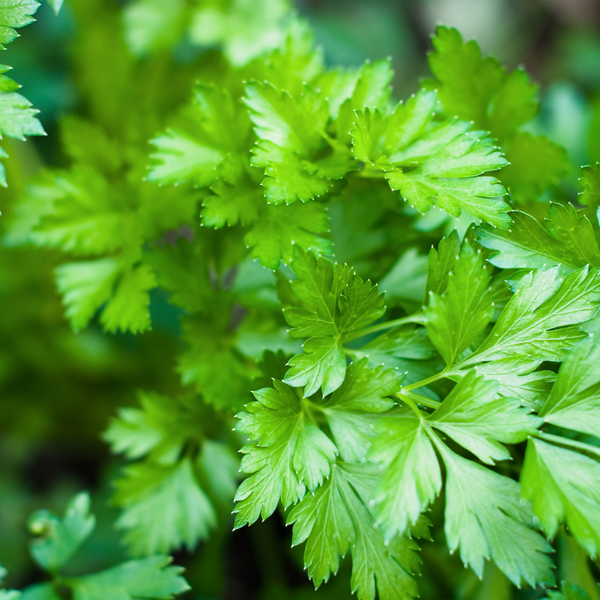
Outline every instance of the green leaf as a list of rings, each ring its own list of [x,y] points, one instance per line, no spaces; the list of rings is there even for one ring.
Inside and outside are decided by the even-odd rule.
[[[57,287],[62,296],[66,309],[66,315],[70,322],[72,327],[76,330],[86,327],[96,312],[111,298],[114,286],[120,271],[119,262],[113,258],[104,258],[98,260],[64,264],[56,268],[56,281]]]
[[[448,365],[452,365],[455,361],[483,331],[491,319],[493,309],[489,284],[490,279],[484,267],[483,257],[480,252],[476,253],[468,243],[464,243],[459,256],[447,277],[447,290],[440,295],[430,292],[429,305],[425,312],[425,326],[429,337]]]
[[[521,474],[521,479],[524,497],[531,500],[534,513],[539,520],[546,535],[551,536],[555,535],[561,522],[565,521],[576,540],[591,556],[596,557],[600,549],[600,464],[595,460],[577,452],[549,444],[539,439],[534,438],[529,441]]]
[[[391,538],[396,534],[404,534],[407,528],[416,523],[421,514],[440,492],[442,484],[440,467],[427,430],[427,423],[416,418],[411,414],[400,414],[396,416],[384,418],[376,425],[378,434],[374,439],[368,458],[382,464],[385,469],[374,494],[377,521],[382,527],[387,538]]]
[[[214,181],[216,167],[224,160],[222,154],[217,150],[194,140],[181,131],[170,129],[155,138],[151,141],[157,150],[151,157],[155,163],[150,167],[147,177],[148,181],[166,184],[178,184],[190,181],[199,187],[208,186]]]
[[[346,265],[340,265],[312,252],[301,252],[297,251],[292,263],[294,273],[298,279],[292,282],[292,289],[303,308],[295,307],[283,309],[287,323],[292,327],[289,334],[295,337],[307,337],[317,335],[338,335],[339,301],[351,277],[351,269]]]
[[[4,135],[15,139],[24,140],[27,135],[45,135],[45,131],[36,116],[39,112],[39,110],[31,108],[32,104],[25,98],[21,95],[15,92],[0,92],[0,140]],[[10,0],[14,3],[18,0]],[[0,37],[2,34],[0,27]]]
[[[40,4],[35,0],[5,0],[0,7],[0,49],[4,49],[3,44],[7,44],[13,41],[18,35],[15,29],[26,26],[34,21],[32,16],[37,10]]]
[[[381,59],[372,63],[367,61],[360,71],[354,75],[342,77],[342,90],[338,91],[333,100],[331,94],[329,96],[332,107],[333,113],[337,115],[336,130],[337,140],[344,145],[351,141],[350,131],[356,119],[356,111],[363,110],[367,108],[373,110],[377,109],[384,113],[388,112],[391,93],[390,85],[393,78],[393,73],[390,59]]]
[[[443,237],[440,241],[437,250],[432,246],[428,256],[427,277],[426,289],[427,295],[425,299],[427,301],[430,294],[442,294],[447,290],[448,278],[453,269],[455,264],[458,259],[461,247],[461,241],[455,228],[447,237]]]
[[[524,362],[522,356],[516,356],[479,364],[476,368],[478,374],[498,382],[499,386],[498,391],[501,395],[510,398],[519,398],[522,403],[535,411],[539,411],[549,394],[556,377],[555,373],[551,371],[537,371],[538,362],[530,363]]]
[[[100,321],[106,330],[113,333],[117,331],[129,331],[135,334],[149,329],[151,325],[149,310],[149,291],[157,285],[156,279],[154,274],[148,265],[142,264],[134,268],[124,271],[118,283],[112,298],[101,314]]]
[[[63,4],[64,0],[47,0],[51,7],[54,11],[57,16]]]
[[[180,402],[154,393],[140,392],[139,397],[141,408],[125,407],[119,409],[118,417],[113,418],[108,428],[102,436],[111,447],[112,452],[125,455],[130,460],[141,458],[151,453],[153,457],[160,458],[163,463],[177,460],[182,447],[187,438],[194,438],[198,433],[196,421],[197,416]]]
[[[364,282],[348,266],[334,263],[322,256],[317,257],[314,253],[297,251],[291,266],[298,279],[292,282],[292,288],[302,307],[294,307],[285,309],[286,322],[294,328],[289,333],[294,337],[307,337],[317,335],[329,335],[339,337],[346,333],[357,331],[381,317],[385,311],[383,295],[368,281]]]
[[[184,385],[193,384],[205,402],[221,410],[232,412],[239,409],[250,397],[249,393],[251,374],[248,365],[234,348],[234,342],[227,329],[230,316],[230,303],[224,303],[219,311],[214,304],[210,313],[203,315],[187,317],[183,323],[183,339],[189,344],[189,348],[180,353],[177,360],[177,369]]]
[[[484,172],[502,167],[508,163],[485,136],[485,132],[473,131],[454,138],[413,170],[408,172],[394,170],[386,173],[386,178],[390,184],[392,190],[399,190],[404,198],[422,213],[426,213],[434,204],[458,219],[463,210],[473,217],[503,228],[507,228],[511,221],[506,213],[510,210],[509,206],[499,198],[505,194],[504,189],[494,177],[476,177]]]
[[[261,140],[253,150],[252,166],[264,168],[266,177],[261,184],[265,189],[265,197],[269,203],[279,204],[283,203],[290,204],[298,199],[304,202],[321,197],[330,189],[331,183],[320,170],[318,163],[300,159],[294,152],[279,147],[266,140]],[[339,179],[345,174],[345,170],[341,170],[340,173],[333,173]]]
[[[502,183],[508,190],[512,199],[517,202],[527,202],[538,199],[547,189],[556,186],[569,169],[569,164],[567,154],[564,148],[553,143],[543,136],[534,137],[528,133],[518,133],[508,143],[506,151],[506,159],[511,164],[502,170],[499,176]]]
[[[300,97],[294,98],[286,91],[279,91],[269,83],[254,82],[246,86],[246,95],[244,101],[250,110],[250,116],[255,126],[256,135],[261,139],[268,141],[280,148],[291,150],[303,157],[308,157],[323,144],[321,131],[324,127],[328,118],[327,106],[309,87],[305,87]]]
[[[553,563],[547,555],[553,550],[540,535],[529,528],[532,520],[528,507],[521,502],[520,487],[518,483],[457,455],[440,442],[435,442],[444,460],[447,475],[446,490],[445,530],[447,542],[451,552],[460,547],[460,559],[472,568],[477,575],[482,576],[485,559],[491,558],[515,585],[520,585],[523,579],[534,588],[537,584],[550,585],[554,584]]]
[[[400,387],[401,378],[394,369],[385,369],[382,365],[370,370],[368,366],[368,360],[365,358],[359,361],[351,363],[347,370],[343,384],[336,390],[322,407],[342,459],[349,462],[360,462],[366,455],[375,432],[372,426],[378,419],[378,413],[383,413],[394,406],[394,402],[390,397],[397,393]]]
[[[371,483],[364,475],[366,469],[353,465],[338,464],[333,467],[331,478],[313,495],[307,495],[289,515],[287,523],[294,523],[293,545],[306,541],[304,560],[310,576],[317,587],[339,568],[339,556],[351,548],[353,562],[351,586],[360,600],[374,600],[376,592],[381,600],[407,600],[417,595],[417,588],[411,574],[418,569],[419,561],[415,552],[419,547],[411,540],[400,537],[386,543],[380,531],[374,528],[373,519],[365,505],[369,498],[363,498],[361,492]]]
[[[293,356],[288,363],[291,368],[287,371],[284,382],[294,387],[300,387],[305,386],[304,393],[308,398],[321,388],[325,397],[340,387],[344,379],[346,368],[346,359],[342,344],[331,337],[311,337],[302,345],[305,353]]]
[[[350,166],[349,157],[344,153],[316,158],[315,153],[323,146],[323,132],[329,116],[327,106],[310,88],[305,86],[299,95],[292,97],[287,91],[279,92],[272,84],[247,84],[245,101],[250,109],[250,115],[256,126],[255,131],[260,140],[253,150],[252,165],[264,169],[266,177],[262,184],[265,188],[265,196],[270,203],[292,203],[298,199],[304,202],[324,195],[331,188],[331,179],[341,179]]]
[[[244,238],[246,244],[252,248],[252,257],[260,260],[262,265],[274,270],[278,268],[281,261],[290,262],[293,258],[295,245],[305,250],[313,250],[320,253],[328,254],[331,249],[331,242],[317,235],[329,232],[329,226],[326,208],[322,205],[317,203],[304,204],[296,203],[291,205],[267,206],[259,220]]]
[[[222,45],[223,52],[234,66],[241,67],[267,51],[271,50],[284,42],[284,29],[281,24],[290,14],[291,7],[288,0],[238,0],[232,3],[213,3],[206,6],[202,4],[195,9],[190,25],[189,34],[192,43],[202,46]]]
[[[168,48],[173,45],[181,35],[184,24],[184,16],[185,4],[184,0],[174,0],[168,6],[159,0],[137,0],[128,4],[123,12],[123,23],[126,42],[133,55],[142,56]]]
[[[580,182],[583,190],[579,195],[578,202],[585,206],[600,206],[600,162],[593,166],[585,166],[582,168]]]
[[[570,350],[560,367],[557,377],[549,397],[540,412],[540,417],[552,424],[596,436],[600,426],[600,371],[597,367],[600,363],[600,344],[595,337],[588,337],[577,344]]]
[[[163,184],[175,184],[190,182],[199,187],[207,186],[214,182],[217,175],[217,168],[229,153],[235,153],[245,150],[250,126],[249,118],[238,102],[232,98],[230,92],[209,84],[199,83],[196,88],[192,102],[184,111],[174,126],[151,141],[158,151],[152,155],[153,162],[148,171],[147,180]]]
[[[113,600],[136,600],[140,598],[151,600],[169,600],[174,596],[188,591],[190,588],[180,573],[184,570],[178,566],[169,566],[172,561],[171,557],[158,555],[138,560],[129,561],[96,574],[66,579],[67,584],[73,591],[74,600],[105,600],[109,598]]]
[[[497,397],[499,385],[497,381],[487,380],[473,369],[457,384],[439,407],[426,419],[432,426],[453,438],[458,443],[479,458],[482,462],[493,465],[495,460],[509,460],[512,456],[503,444],[515,444],[524,441],[529,435],[534,434],[543,421],[531,415],[527,409],[523,408],[518,400],[510,398],[501,398]]]
[[[563,582],[561,591],[548,591],[548,600],[589,600],[588,594],[580,587],[574,584]]]
[[[285,507],[298,502],[305,494],[305,484],[313,492],[329,474],[338,450],[325,434],[311,422],[310,410],[296,391],[282,382],[274,380],[274,388],[265,388],[254,393],[256,400],[246,406],[247,412],[240,413],[237,429],[257,443],[243,447],[242,471],[251,475],[240,486],[236,495],[236,528],[255,522],[260,515],[264,519],[273,513],[281,499]]]
[[[68,504],[62,519],[45,510],[38,511],[32,514],[28,522],[29,531],[37,537],[31,542],[30,548],[33,559],[41,568],[54,574],[65,566],[94,529],[96,522],[95,517],[89,513],[90,503],[90,496],[85,493],[79,493]]]
[[[489,262],[500,268],[540,268],[545,266],[566,265],[574,269],[585,265],[600,266],[600,254],[592,226],[587,217],[579,212],[569,203],[565,205],[550,202],[550,217],[546,220],[545,227],[530,215],[517,211],[510,213],[513,221],[510,230],[500,230],[484,225],[477,228],[478,242],[486,248],[497,251],[488,258]]]
[[[209,303],[209,295],[211,291],[208,266],[202,260],[202,248],[197,244],[191,243],[184,239],[179,239],[175,245],[167,244],[161,247],[157,245],[144,255],[144,262],[149,265],[155,274],[159,286],[170,293],[169,302],[190,312],[205,311]]]
[[[406,326],[399,326],[377,337],[359,350],[353,352],[359,357],[367,356],[372,363],[379,364],[388,364],[393,365],[395,359],[421,360],[429,359],[435,356],[436,351],[429,339],[425,329]]]
[[[123,509],[116,523],[117,528],[125,531],[123,538],[131,553],[137,557],[159,553],[167,553],[185,546],[193,551],[200,540],[206,539],[217,522],[215,511],[208,497],[198,482],[193,463],[189,458],[184,458],[181,462],[171,465],[160,465],[147,462],[135,463],[125,468],[123,477],[116,481],[116,491],[112,501]]]
[[[472,354],[458,364],[463,369],[490,361],[518,358],[523,366],[537,367],[541,361],[562,361],[569,348],[586,335],[576,326],[590,319],[596,312],[600,303],[600,272],[596,269],[588,270],[587,266],[573,272],[563,279],[559,277],[559,268],[555,267],[528,273],[521,280],[516,291],[483,344]]]
[[[428,83],[432,88],[438,89],[439,98],[447,115],[475,122],[476,126],[489,131],[496,137],[503,138],[517,130],[520,126],[534,117],[538,109],[537,88],[530,82],[526,73],[519,69],[507,75],[505,70],[496,59],[490,57],[482,58],[480,49],[475,41],[464,42],[456,29],[439,26],[432,41],[435,51],[428,55],[429,66],[436,80]]]
[[[42,584],[35,584],[24,589],[22,593],[18,596],[18,600],[62,600],[60,595],[56,592],[55,586],[51,583],[44,583]],[[14,600],[11,597],[10,600]]]

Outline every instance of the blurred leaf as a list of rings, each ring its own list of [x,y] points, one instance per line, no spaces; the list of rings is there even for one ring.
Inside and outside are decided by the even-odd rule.
[[[67,564],[73,555],[92,532],[96,523],[95,517],[89,513],[90,503],[89,494],[81,493],[73,498],[66,508],[65,514],[62,520],[47,511],[37,511],[30,518],[28,523],[29,529],[37,538],[31,542],[31,554],[38,565],[45,570],[55,574]]]

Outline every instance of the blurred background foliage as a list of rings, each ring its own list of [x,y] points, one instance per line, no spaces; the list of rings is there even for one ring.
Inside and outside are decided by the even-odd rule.
[[[119,406],[136,405],[136,390],[145,389],[172,396],[181,393],[179,378],[174,371],[174,357],[180,345],[177,312],[159,292],[151,297],[152,332],[137,336],[129,334],[105,335],[97,323],[77,334],[70,331],[51,275],[58,261],[51,252],[13,247],[4,231],[15,202],[29,179],[44,165],[61,167],[69,163],[60,146],[59,124],[69,113],[91,118],[120,140],[143,143],[159,130],[170,113],[188,100],[192,84],[201,74],[219,79],[223,60],[205,44],[219,41],[216,29],[181,37],[183,24],[168,24],[151,45],[127,21],[136,22],[130,4],[113,0],[68,0],[57,17],[46,4],[4,55],[24,93],[38,109],[48,137],[6,142],[8,189],[0,191],[0,231],[6,242],[0,254],[0,437],[0,563],[9,569],[8,585],[18,588],[40,579],[41,574],[32,567],[27,555],[26,518],[39,506],[61,511],[67,499],[79,489],[90,489],[99,523],[93,542],[86,545],[73,569],[99,569],[126,555],[112,526],[117,514],[108,501],[119,463],[110,456],[100,436]],[[522,64],[541,86],[541,112],[527,128],[565,147],[572,166],[555,194],[570,198],[576,193],[579,166],[600,161],[600,1],[589,0],[297,0],[295,9],[310,21],[330,65],[358,66],[365,60],[391,56],[395,72],[394,91],[401,99],[417,90],[419,80],[429,75],[426,59],[431,34],[438,22],[457,27],[465,39],[476,38],[485,53],[493,54],[510,69]],[[290,532],[274,520],[230,534],[231,522],[223,521],[210,540],[192,555],[176,555],[176,561],[186,567],[193,598],[308,598],[316,595],[301,568],[301,553],[289,548]],[[484,600],[492,596],[459,564],[426,543],[423,552],[427,567],[421,585],[423,598]],[[338,577],[316,593],[321,598],[349,598],[347,563]],[[559,545],[565,569],[577,570],[579,552],[566,537]],[[512,597],[502,578],[490,578],[496,600]],[[352,242],[339,239],[337,248],[351,260]],[[229,58],[235,62],[240,48],[228,46]],[[268,19],[260,23],[265,37],[271,36]],[[163,0],[172,4],[175,20],[180,0]],[[260,50],[260,40],[244,41]]]

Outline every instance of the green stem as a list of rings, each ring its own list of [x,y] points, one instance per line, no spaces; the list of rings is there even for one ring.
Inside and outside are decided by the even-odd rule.
[[[304,397],[301,402],[304,414],[311,423],[317,427],[319,427],[319,424],[314,414],[313,413],[312,409],[317,408],[321,409]]]
[[[600,448],[595,447],[585,443],[540,431],[535,436],[546,441],[567,446],[593,454],[600,456]]]
[[[441,405],[441,402],[419,395],[403,389],[400,393],[394,395],[403,402],[405,398],[409,398],[415,402],[429,408],[436,409]]]
[[[438,373],[416,383],[405,386],[403,386],[401,392],[409,391],[415,389],[425,386],[429,384],[445,377],[450,369],[450,367],[446,367],[444,370]]]
[[[422,414],[420,410],[416,404],[414,403],[412,399],[407,396],[405,396],[400,398],[403,402],[409,406],[417,416],[420,420],[422,418]],[[401,393],[396,396],[401,397]]]
[[[423,315],[417,312],[413,315],[377,324],[351,333],[343,337],[341,341],[343,343],[375,333],[389,329],[398,326],[410,323],[423,323]]]

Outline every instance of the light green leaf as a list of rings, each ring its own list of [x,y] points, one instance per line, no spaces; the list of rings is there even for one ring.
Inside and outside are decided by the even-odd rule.
[[[445,530],[447,542],[451,552],[460,547],[460,559],[472,568],[477,575],[482,576],[485,559],[491,558],[516,586],[524,580],[533,587],[539,584],[550,585],[554,584],[553,563],[547,555],[552,551],[542,536],[530,529],[532,518],[528,507],[521,502],[520,487],[518,483],[457,455],[437,440],[436,445],[444,460],[447,475],[446,490]]]
[[[311,337],[303,344],[304,354],[293,356],[287,364],[291,367],[287,372],[284,380],[287,384],[297,387],[305,386],[304,393],[308,398],[321,388],[325,397],[340,387],[344,379],[346,368],[346,359],[342,344],[331,337]]]
[[[138,560],[129,561],[96,574],[73,578],[69,578],[65,583],[73,590],[73,600],[136,600],[140,598],[151,600],[169,600],[174,596],[188,591],[190,587],[181,575],[183,569],[178,566],[169,566],[172,561],[171,557],[158,555]]]
[[[4,49],[3,44],[7,44],[13,41],[18,35],[15,29],[26,26],[34,21],[32,16],[37,10],[40,4],[35,0],[5,0],[0,7],[0,49]]]
[[[506,194],[504,189],[494,177],[476,177],[482,173],[502,167],[507,164],[504,158],[491,144],[483,132],[474,131],[464,134],[455,138],[412,171],[403,172],[396,169],[387,173],[386,178],[390,184],[392,190],[399,190],[404,198],[423,214],[437,202],[437,206],[455,217],[459,217],[463,210],[473,217],[500,227],[506,227],[511,223],[507,213],[510,207],[498,197]]]
[[[151,157],[155,163],[150,167],[147,177],[148,181],[166,184],[176,184],[191,181],[199,187],[208,186],[214,181],[216,167],[223,161],[223,155],[217,150],[197,142],[182,132],[171,129],[151,140],[157,151]]]
[[[200,540],[206,539],[217,522],[215,511],[208,497],[199,484],[193,463],[189,458],[184,458],[181,462],[171,465],[162,465],[145,462],[134,463],[125,468],[123,477],[116,481],[116,491],[112,501],[123,509],[115,525],[125,532],[123,538],[131,553],[137,557],[159,553],[168,553],[183,547],[194,550]]]
[[[90,505],[90,496],[86,493],[79,493],[68,504],[62,519],[45,510],[35,511],[28,520],[29,531],[36,536],[31,543],[30,548],[33,559],[41,568],[54,574],[64,567],[92,532],[96,523],[95,517],[89,513]]]
[[[298,199],[304,202],[318,198],[324,195],[331,188],[331,181],[323,176],[317,163],[301,159],[292,151],[278,147],[266,140],[261,140],[253,150],[252,166],[264,168],[266,177],[261,184],[265,189],[265,197],[269,203],[279,204],[283,203],[290,204]],[[334,174],[339,180],[345,173],[345,169]]]
[[[83,255],[91,255],[115,251],[129,244],[135,244],[139,239],[139,228],[134,212],[128,204],[129,198],[125,198],[132,191],[114,184],[94,167],[75,168],[71,173],[54,177],[55,196],[50,207],[41,211],[39,223],[34,227],[34,239],[37,244]]]
[[[36,116],[39,112],[39,110],[31,108],[32,104],[20,94],[12,92],[0,92],[0,139],[5,136],[23,140],[29,135],[45,135],[45,131]],[[17,0],[11,0],[11,4],[17,2]],[[0,37],[2,34],[0,27]]]
[[[427,431],[428,424],[411,415],[399,414],[399,415],[382,419],[376,426],[378,434],[374,439],[369,455],[369,459],[382,464],[385,470],[374,494],[376,506],[375,512],[377,521],[382,527],[387,538],[391,538],[396,534],[404,534],[405,530],[417,521],[421,514],[440,492],[442,484],[440,467]]]
[[[328,118],[328,111],[327,106],[309,87],[305,87],[302,93],[298,98],[294,98],[286,91],[279,91],[269,83],[262,83],[254,82],[246,86],[246,95],[244,101],[250,110],[250,116],[255,126],[255,132],[260,139],[269,141],[281,148],[291,150],[303,157],[309,157],[322,143],[321,132]]]
[[[123,23],[126,42],[133,55],[142,56],[166,49],[175,44],[181,36],[185,23],[184,18],[185,0],[171,0],[168,5],[160,0],[136,0],[126,5],[123,14]]]
[[[369,370],[367,358],[354,362],[348,367],[344,381],[341,387],[337,389],[322,407],[341,457],[347,462],[360,462],[365,456],[375,433],[373,426],[379,418],[377,413],[383,413],[395,405],[391,397],[399,390],[401,378],[394,369],[385,369],[381,366]]]
[[[461,242],[456,229],[453,229],[449,235],[440,240],[437,250],[432,246],[428,256],[427,277],[426,289],[427,295],[425,299],[427,301],[430,293],[442,295],[446,291],[449,277],[460,254]]]
[[[251,186],[230,185],[221,180],[214,183],[211,188],[214,194],[205,198],[203,202],[202,221],[203,225],[216,228],[221,228],[226,225],[233,226],[239,223],[244,226],[254,223],[257,219],[259,207],[264,206],[263,191]]]
[[[541,440],[533,438],[529,441],[521,474],[521,480],[524,497],[531,500],[534,513],[539,520],[546,535],[551,536],[555,535],[561,522],[566,522],[572,534],[578,542],[591,556],[596,557],[600,549],[600,463],[580,453],[549,444]]]
[[[262,265],[274,270],[278,268],[282,259],[287,262],[292,261],[295,245],[307,251],[311,249],[319,253],[328,254],[331,249],[331,242],[317,235],[329,232],[329,226],[326,208],[322,204],[314,203],[301,204],[297,203],[291,205],[267,206],[260,218],[244,239],[247,245],[252,248],[252,257],[260,260]]]
[[[329,579],[330,573],[337,574],[340,562],[340,557],[345,555],[356,539],[351,517],[344,503],[338,479],[343,476],[343,472],[335,464],[331,476],[313,495],[307,495],[289,514],[287,524],[294,524],[292,544],[294,546],[306,541],[304,556],[305,567],[316,588]]]
[[[440,295],[430,292],[429,305],[425,312],[425,326],[429,337],[448,365],[452,365],[456,360],[483,331],[491,319],[492,311],[491,292],[489,286],[490,279],[484,267],[483,257],[480,252],[476,253],[468,243],[464,243],[459,256],[447,278],[447,290]]]
[[[217,176],[216,168],[220,165],[228,153],[237,153],[245,149],[250,128],[250,120],[238,101],[234,100],[228,90],[224,90],[214,85],[198,83],[191,104],[186,108],[174,126],[151,141],[158,151],[151,156],[153,163],[149,169],[147,180],[163,184],[174,184],[190,182],[199,187],[211,185]]]
[[[478,242],[486,248],[497,251],[488,258],[489,262],[500,268],[538,268],[563,264],[574,269],[585,265],[600,266],[600,255],[592,226],[586,216],[579,213],[570,203],[565,205],[550,202],[550,216],[544,227],[530,215],[517,211],[510,213],[513,221],[510,230],[499,230],[484,224],[477,228]]]
[[[577,325],[590,319],[596,312],[600,303],[600,272],[596,269],[588,270],[587,266],[570,274],[564,279],[560,278],[558,267],[527,273],[521,280],[515,293],[508,303],[489,335],[480,347],[458,365],[461,370],[485,362],[518,357],[523,367],[528,365],[535,369],[543,360],[562,361],[570,347],[585,336]]]
[[[560,367],[559,372],[549,397],[540,412],[540,416],[546,421],[555,425],[597,436],[600,429],[600,355],[600,343],[595,337],[588,337],[577,344],[570,350]]]
[[[243,447],[242,471],[251,474],[240,486],[236,495],[236,528],[253,523],[260,515],[264,519],[273,513],[281,499],[285,507],[298,502],[305,494],[305,483],[313,492],[329,474],[338,450],[325,434],[312,423],[309,410],[297,392],[282,382],[274,380],[274,388],[265,388],[254,393],[256,400],[246,406],[247,412],[240,413],[237,430],[248,435],[249,439],[257,443]]]
[[[537,363],[524,363],[522,357],[517,356],[512,358],[506,358],[477,365],[476,370],[478,375],[482,375],[486,378],[497,381],[499,385],[498,393],[508,398],[518,398],[526,406],[535,411],[539,411],[549,394],[556,377],[555,373],[551,371],[536,371]]]
[[[119,261],[113,258],[106,258],[98,260],[64,264],[56,268],[56,283],[66,308],[66,315],[70,322],[72,327],[76,330],[86,327],[94,315],[112,296],[114,286],[120,272]]]
[[[542,423],[542,419],[532,416],[528,410],[523,408],[518,400],[510,398],[497,398],[499,383],[479,375],[472,369],[453,389],[440,406],[426,419],[432,426],[450,436],[459,444],[477,456],[482,462],[493,465],[495,460],[509,460],[512,456],[503,444],[515,444],[524,441],[529,435],[534,434]]]
[[[221,45],[224,53],[234,66],[239,67],[245,65],[265,52],[278,47],[284,40],[283,20],[289,16],[291,8],[289,0],[235,0],[231,2],[206,5],[202,4],[197,7],[192,17],[189,32],[192,43],[202,46]]]
[[[162,463],[176,461],[186,438],[197,436],[198,432],[195,415],[174,399],[148,392],[139,392],[141,408],[125,407],[119,408],[118,417],[113,418],[108,428],[103,434],[103,438],[111,447],[112,452],[125,455],[130,460],[139,459],[151,453],[153,457],[160,457]]]
[[[63,4],[64,0],[47,0],[47,1],[50,5],[54,11],[57,16]]]
[[[436,351],[429,339],[425,329],[408,326],[399,326],[377,337],[357,351],[353,351],[357,357],[367,356],[372,363],[379,364],[393,364],[395,359],[424,360],[435,357]]]
[[[579,203],[585,206],[600,206],[600,162],[593,166],[583,166],[581,173],[581,177],[579,180],[583,190],[579,195],[578,200]]]
[[[136,333],[149,329],[151,325],[149,310],[149,291],[157,285],[156,279],[154,274],[148,265],[143,264],[123,272],[113,296],[101,314],[100,321],[108,332],[125,331]]]
[[[336,573],[339,566],[339,556],[351,549],[353,565],[351,585],[360,600],[374,600],[376,592],[381,600],[408,600],[417,594],[416,584],[411,576],[418,567],[417,546],[413,541],[400,537],[386,543],[380,531],[374,528],[373,519],[364,503],[370,501],[362,496],[362,492],[370,485],[369,476],[365,477],[365,469],[354,465],[339,464],[334,466],[331,477],[314,495],[307,495],[289,515],[287,523],[294,523],[294,545],[306,541],[304,560],[310,576],[317,587],[329,578],[331,572]]]

